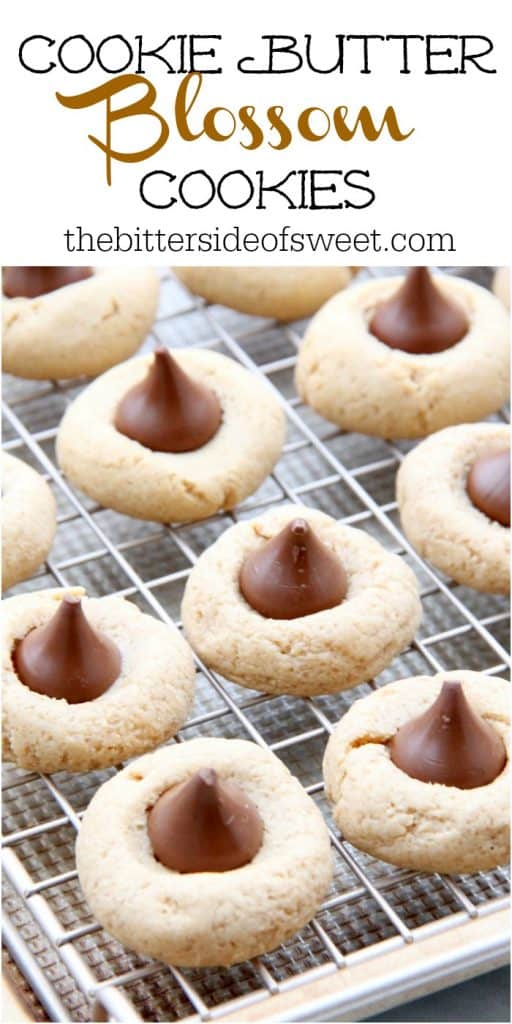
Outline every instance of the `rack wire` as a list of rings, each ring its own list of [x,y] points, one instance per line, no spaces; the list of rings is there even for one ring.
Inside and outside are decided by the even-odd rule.
[[[319,1020],[323,1011],[346,1019],[448,982],[455,971],[477,973],[506,959],[506,938],[498,931],[463,954],[468,923],[491,918],[497,921],[507,904],[508,874],[504,868],[469,876],[424,875],[396,868],[358,852],[336,832],[323,794],[321,759],[329,733],[353,700],[398,677],[467,667],[499,676],[506,671],[509,614],[507,600],[457,586],[420,559],[401,533],[394,497],[395,472],[409,445],[340,432],[301,403],[294,393],[293,372],[305,322],[284,326],[207,304],[191,296],[169,273],[162,274],[159,314],[144,349],[158,345],[209,347],[226,354],[269,383],[285,409],[288,427],[287,442],[275,470],[255,494],[230,513],[221,512],[199,523],[166,526],[136,521],[101,507],[84,497],[63,478],[54,460],[54,439],[65,408],[83,387],[83,382],[29,382],[7,377],[4,392],[4,448],[42,471],[54,491],[58,507],[58,531],[50,557],[34,578],[12,589],[12,593],[54,586],[84,586],[90,595],[119,594],[174,628],[180,628],[179,607],[187,577],[202,551],[234,522],[291,500],[320,508],[342,522],[366,530],[411,565],[420,582],[424,618],[414,642],[379,678],[345,693],[312,699],[272,697],[238,687],[197,662],[197,698],[194,713],[173,742],[201,735],[249,738],[282,759],[321,808],[330,830],[335,866],[334,886],[313,921],[292,940],[274,952],[229,969],[181,970],[146,959],[120,946],[92,917],[81,892],[74,863],[74,841],[83,812],[98,787],[121,767],[88,773],[47,776],[4,768],[4,943],[51,1021],[213,1021],[230,1016],[238,1020]],[[412,946],[421,953],[406,975],[370,984],[375,964]],[[421,952],[433,937],[455,935],[459,954],[447,955],[436,965],[422,963]],[[301,991],[301,1005],[288,1017],[281,996]],[[356,966],[365,965],[366,982],[361,993],[350,980]],[[321,979],[334,979],[322,1003],[312,995]],[[487,284],[489,268],[465,268],[464,274]]]

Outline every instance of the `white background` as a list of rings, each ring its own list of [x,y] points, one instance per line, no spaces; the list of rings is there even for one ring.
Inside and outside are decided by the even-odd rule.
[[[138,3],[90,0],[88,4],[23,0],[9,9],[9,25],[4,29],[2,66],[4,103],[3,148],[3,262],[14,264],[91,263],[90,257],[65,255],[63,231],[79,224],[93,233],[110,230],[114,223],[131,232],[137,227],[169,231],[226,230],[233,224],[261,233],[288,224],[299,231],[392,231],[453,232],[457,243],[456,255],[371,255],[370,263],[491,264],[510,263],[510,56],[507,5],[503,0],[406,0],[298,3],[287,0],[260,0],[252,5],[229,2],[189,2],[177,5],[155,0]],[[172,141],[147,163],[113,165],[113,186],[106,187],[103,154],[86,138],[89,132],[103,137],[103,104],[80,111],[67,111],[55,99],[56,90],[68,95],[99,85],[109,77],[97,67],[77,76],[56,69],[49,75],[30,75],[21,68],[17,56],[20,40],[38,32],[59,40],[80,32],[96,42],[115,32],[130,37],[143,33],[148,45],[158,45],[167,35],[193,32],[223,34],[219,51],[224,73],[206,77],[200,109],[220,104],[234,109],[253,102],[262,113],[268,105],[282,103],[291,118],[309,104],[330,109],[345,103],[354,112],[367,103],[378,121],[388,103],[394,106],[405,129],[416,128],[407,142],[340,142],[336,137],[314,144],[296,139],[286,151],[276,153],[266,145],[250,154],[240,146],[239,136],[225,143],[179,141],[173,128],[173,103],[180,76],[165,74],[157,61],[147,60],[147,72],[158,91],[157,109],[169,119]],[[219,204],[195,213],[178,206],[169,211],[154,211],[144,205],[138,195],[139,180],[148,171],[161,167],[179,175],[204,166],[215,178],[231,168],[266,169],[275,179],[293,168],[369,168],[378,199],[366,211],[289,211],[276,203],[268,212],[224,210]],[[320,75],[305,71],[287,75],[249,76],[234,71],[236,57],[261,51],[260,34],[283,33],[301,37],[306,31],[314,34],[317,60],[330,58],[334,33],[477,33],[494,38],[496,75],[483,75],[470,67],[467,75],[425,76],[421,45],[409,76],[400,75],[398,49],[389,49],[371,75],[361,75],[353,68],[344,74]],[[280,253],[272,255],[195,257],[195,262],[283,263]],[[141,262],[141,255],[95,255],[95,263]],[[364,257],[340,256],[334,252],[322,262],[365,263]],[[311,262],[311,254],[286,258],[286,262]],[[190,256],[175,256],[170,262],[192,263]],[[160,255],[153,263],[170,261]]]

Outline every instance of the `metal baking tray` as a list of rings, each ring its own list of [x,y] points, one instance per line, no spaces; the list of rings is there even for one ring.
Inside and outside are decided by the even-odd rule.
[[[163,272],[159,313],[147,345],[210,347],[229,356],[269,382],[286,409],[288,440],[276,469],[257,492],[231,513],[220,513],[200,523],[167,527],[130,519],[98,506],[71,488],[55,466],[54,438],[65,408],[84,384],[4,380],[4,447],[40,470],[51,483],[58,503],[59,526],[50,558],[37,574],[11,592],[63,585],[83,585],[91,595],[121,594],[170,625],[179,626],[180,602],[187,575],[200,553],[235,521],[288,501],[305,503],[368,532],[407,561],[417,574],[422,590],[423,619],[414,643],[375,680],[343,694],[312,699],[267,696],[237,687],[198,664],[195,711],[175,742],[201,735],[248,738],[280,756],[320,807],[331,830],[336,875],[331,891],[315,919],[289,942],[272,953],[229,969],[179,970],[137,955],[120,945],[92,918],[80,889],[75,869],[74,840],[82,815],[95,790],[118,769],[79,774],[38,775],[7,767],[4,771],[4,942],[10,959],[51,1021],[297,1021],[354,1020],[504,963],[508,954],[508,874],[504,868],[469,876],[448,877],[405,871],[371,858],[346,843],[333,828],[322,786],[321,759],[332,726],[356,698],[397,677],[465,667],[503,676],[508,660],[508,604],[503,597],[482,595],[454,584],[417,558],[400,531],[393,488],[397,466],[410,445],[342,433],[299,402],[293,384],[294,364],[306,322],[283,326],[205,303],[191,296],[168,272]],[[464,275],[489,285],[491,268],[465,268]]]

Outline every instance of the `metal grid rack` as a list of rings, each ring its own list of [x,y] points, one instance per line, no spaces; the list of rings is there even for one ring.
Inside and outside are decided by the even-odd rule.
[[[223,352],[268,381],[286,409],[288,440],[276,469],[257,492],[231,513],[220,513],[200,523],[168,527],[132,520],[100,507],[75,491],[59,473],[54,457],[54,438],[65,407],[83,386],[83,382],[51,383],[8,379],[5,384],[4,447],[33,465],[49,479],[58,503],[58,533],[49,560],[35,576],[12,592],[55,586],[82,585],[93,595],[120,594],[173,627],[179,626],[179,604],[188,573],[202,551],[233,522],[284,502],[299,502],[318,507],[343,522],[366,530],[413,566],[422,588],[423,620],[414,643],[376,680],[342,694],[312,699],[271,697],[240,688],[198,664],[196,708],[175,742],[203,734],[250,738],[283,759],[322,810],[330,827],[336,876],[329,896],[311,924],[277,951],[230,969],[178,970],[136,955],[111,938],[92,917],[81,893],[74,862],[74,839],[82,815],[96,788],[117,770],[43,776],[8,767],[4,773],[4,938],[7,949],[52,1021],[74,1021],[293,1020],[352,1019],[505,961],[507,946],[505,915],[509,877],[504,869],[468,876],[449,877],[414,873],[382,863],[349,846],[334,830],[322,788],[321,759],[331,728],[354,699],[397,677],[465,667],[502,675],[507,666],[508,613],[506,600],[458,587],[420,560],[400,532],[393,493],[396,468],[410,445],[342,433],[300,403],[293,388],[293,370],[304,323],[282,326],[205,303],[190,296],[170,274],[163,274],[159,314],[145,348],[158,344],[205,346]],[[463,273],[487,284],[490,269],[466,268]]]

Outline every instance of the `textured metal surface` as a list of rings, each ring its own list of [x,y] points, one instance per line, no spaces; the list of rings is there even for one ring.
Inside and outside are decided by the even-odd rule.
[[[50,560],[31,580],[12,589],[12,593],[59,585],[83,585],[91,595],[122,594],[165,622],[179,624],[180,601],[188,573],[198,556],[233,522],[284,502],[300,501],[365,530],[406,560],[417,574],[422,589],[423,618],[415,643],[373,682],[343,694],[309,700],[264,696],[238,687],[198,666],[196,708],[177,741],[201,735],[249,738],[272,749],[301,781],[332,825],[322,789],[321,759],[331,727],[355,698],[399,676],[463,667],[503,675],[507,661],[508,607],[504,598],[480,594],[452,584],[419,560],[400,533],[394,495],[395,470],[410,445],[341,433],[298,401],[293,384],[293,369],[304,324],[280,326],[196,301],[168,275],[163,278],[159,314],[146,349],[154,344],[207,346],[231,356],[256,373],[263,374],[280,395],[288,416],[287,444],[273,475],[233,513],[219,514],[199,524],[170,527],[136,521],[97,506],[64,482],[55,464],[54,437],[65,408],[83,386],[80,382],[60,384],[5,379],[4,447],[47,475],[58,503],[59,525]],[[95,791],[116,769],[75,775],[60,773],[49,778],[8,767],[4,771],[4,847],[6,942],[52,1019],[69,1020],[173,1021],[195,1014],[206,1020],[221,1016],[234,999],[242,1017],[244,1006],[261,1001],[262,1013],[271,1014],[271,994],[303,983],[305,979],[334,973],[365,952],[377,956],[391,945],[414,942],[420,935],[459,926],[466,919],[502,906],[509,886],[506,870],[449,878],[403,871],[364,855],[331,832],[336,870],[333,888],[315,920],[285,946],[253,962],[222,970],[174,970],[127,951],[92,920],[75,873],[74,842],[81,815]],[[489,271],[470,268],[466,275],[488,284]]]

